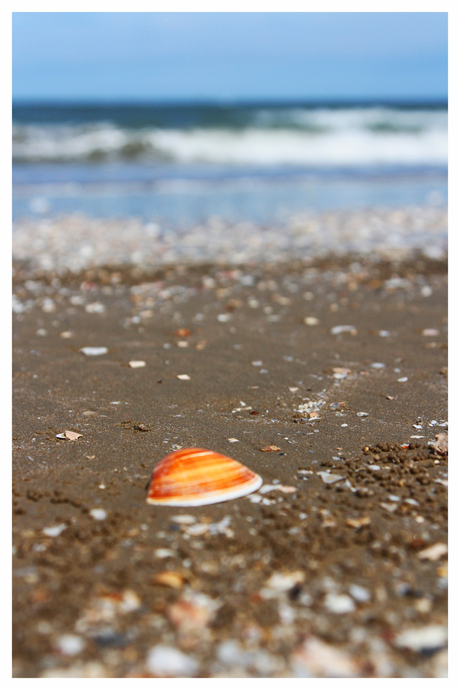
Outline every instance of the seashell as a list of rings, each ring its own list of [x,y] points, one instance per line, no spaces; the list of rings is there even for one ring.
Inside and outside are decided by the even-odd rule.
[[[216,452],[199,448],[185,448],[174,452],[162,459],[154,468],[146,501],[151,504],[181,507],[198,506],[222,502],[247,495],[257,490],[262,484],[262,478],[251,470],[235,460]]]

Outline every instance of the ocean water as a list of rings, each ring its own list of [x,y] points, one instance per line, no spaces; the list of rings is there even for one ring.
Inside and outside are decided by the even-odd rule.
[[[247,220],[266,225],[283,224],[295,214],[341,209],[447,204],[447,107],[443,104],[422,105],[392,104],[281,104],[249,105],[128,105],[66,105],[14,104],[13,109],[13,220],[79,213],[99,218],[135,217],[173,227],[195,225],[217,216],[231,223]]]

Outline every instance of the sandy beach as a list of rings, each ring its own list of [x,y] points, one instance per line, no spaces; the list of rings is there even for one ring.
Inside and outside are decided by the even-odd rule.
[[[443,210],[401,210],[322,215],[269,237],[258,228],[241,228],[232,238],[222,227],[211,233],[202,228],[175,242],[154,229],[114,221],[99,222],[78,218],[24,222],[15,229],[13,285],[13,544],[13,673],[15,677],[441,677],[447,676],[447,269]],[[146,486],[156,463],[174,449],[202,447],[228,455],[261,475],[264,484],[256,493],[229,502],[194,508],[159,507],[146,504]],[[76,440],[58,438],[68,430],[80,434]],[[399,227],[396,242],[387,229]]]

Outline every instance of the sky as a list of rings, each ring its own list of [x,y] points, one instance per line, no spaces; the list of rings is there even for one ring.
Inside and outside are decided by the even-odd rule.
[[[13,19],[13,100],[163,101],[202,100],[356,100],[362,99],[443,100],[447,98],[447,13],[400,12],[396,13],[282,12],[127,12],[14,12]]]

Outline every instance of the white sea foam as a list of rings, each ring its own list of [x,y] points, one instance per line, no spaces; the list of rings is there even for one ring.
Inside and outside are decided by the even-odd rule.
[[[182,163],[199,163],[249,165],[357,166],[386,164],[413,165],[447,165],[447,112],[443,110],[406,110],[379,107],[339,109],[316,108],[266,109],[256,110],[249,122],[243,127],[230,126],[173,128],[163,127],[125,128],[109,122],[97,122],[74,125],[68,124],[15,124],[13,128],[13,157],[16,162],[41,161],[65,161],[133,159],[155,161],[171,160]]]

